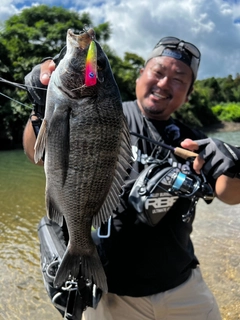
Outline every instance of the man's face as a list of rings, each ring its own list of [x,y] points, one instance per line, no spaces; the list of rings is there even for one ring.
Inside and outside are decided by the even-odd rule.
[[[179,108],[183,104],[188,101],[188,92],[192,82],[192,69],[184,63],[171,57],[164,56],[160,56],[151,59],[144,68],[140,72],[140,76],[136,82],[136,94],[139,108],[146,117],[158,120],[167,120],[173,112]]]

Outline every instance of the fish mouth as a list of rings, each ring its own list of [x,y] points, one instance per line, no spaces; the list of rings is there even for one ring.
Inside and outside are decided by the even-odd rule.
[[[92,28],[90,29],[82,32],[78,34],[76,34],[70,29],[68,29],[67,34],[67,38],[71,41],[73,45],[82,49],[82,50],[87,49],[93,39],[95,39],[95,33],[93,29]]]

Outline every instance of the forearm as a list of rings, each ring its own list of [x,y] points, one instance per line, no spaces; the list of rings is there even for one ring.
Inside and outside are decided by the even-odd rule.
[[[29,74],[25,78],[25,84],[27,85],[28,89],[33,105],[33,111],[28,122],[27,123],[23,135],[23,144],[24,150],[26,154],[30,161],[34,163],[34,148],[37,136],[40,129],[41,123],[44,116],[46,97],[47,88],[50,78],[51,74],[55,69],[55,64],[56,60],[58,61],[59,57],[56,56],[55,63],[52,59],[48,59],[41,64],[35,66]],[[36,164],[43,165],[43,161],[40,161]]]
[[[218,199],[227,204],[232,205],[240,203],[240,179],[236,178],[230,178],[224,175],[222,175],[217,179],[216,183],[215,192]]]
[[[23,137],[23,145],[24,151],[27,156],[32,163],[36,163],[34,161],[34,147],[36,140],[36,136],[34,132],[31,120],[29,119],[24,130]],[[41,161],[36,164],[40,165],[43,165],[43,161]]]

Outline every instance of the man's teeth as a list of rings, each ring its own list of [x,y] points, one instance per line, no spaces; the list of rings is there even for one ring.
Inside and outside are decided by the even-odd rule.
[[[162,99],[166,99],[167,97],[168,96],[164,96],[158,93],[154,92],[153,91],[153,95],[157,97]]]

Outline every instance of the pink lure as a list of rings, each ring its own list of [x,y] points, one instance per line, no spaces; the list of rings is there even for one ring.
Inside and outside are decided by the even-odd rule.
[[[86,59],[86,64],[85,81],[85,85],[88,86],[92,86],[96,84],[97,82],[97,49],[96,45],[94,41],[91,41],[88,51]]]

